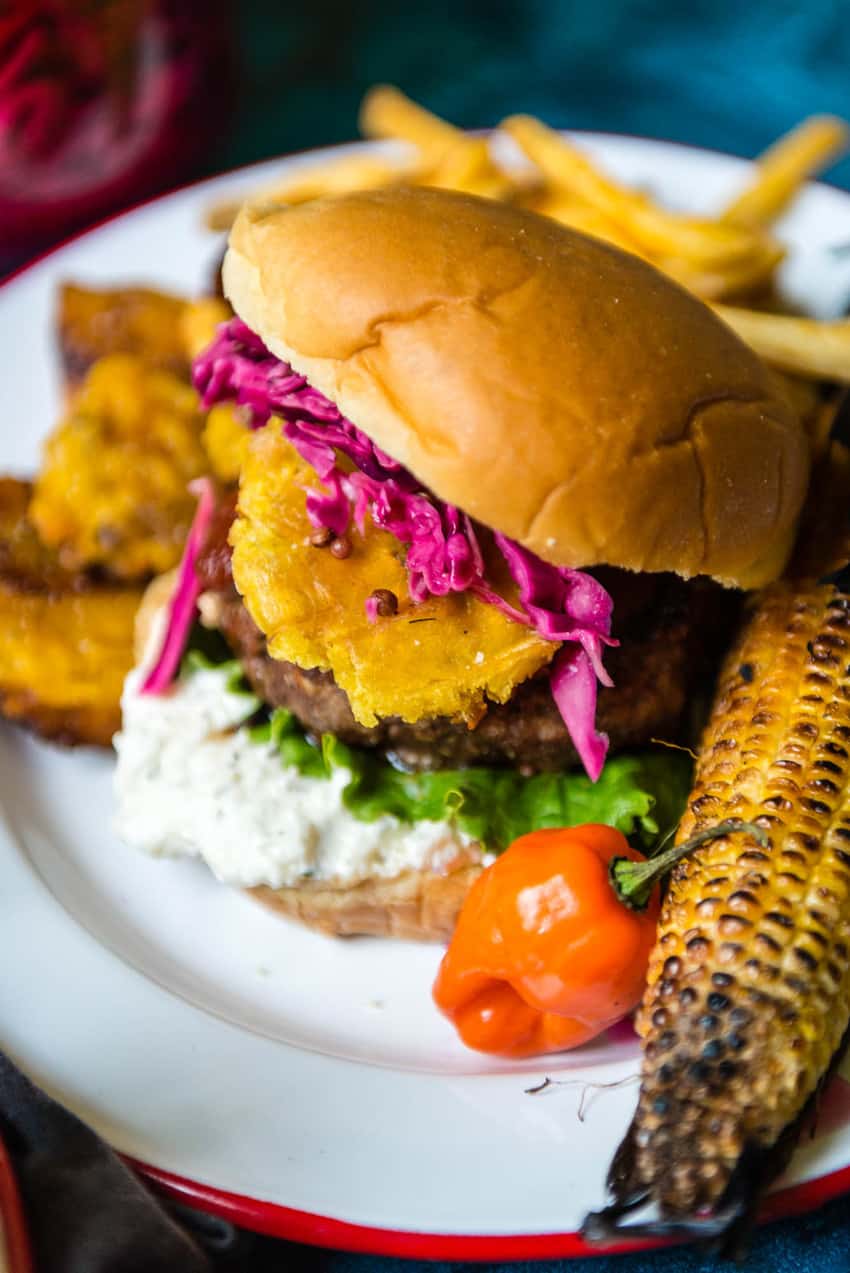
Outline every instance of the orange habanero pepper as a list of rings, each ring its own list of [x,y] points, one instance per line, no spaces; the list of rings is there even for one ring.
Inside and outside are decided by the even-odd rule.
[[[480,1051],[516,1057],[566,1050],[588,1041],[636,1007],[642,992],[659,909],[657,888],[643,911],[630,910],[617,895],[608,874],[612,859],[644,860],[619,831],[606,825],[592,825],[535,831],[516,840],[476,881],[466,900],[432,991],[437,1006],[453,1023],[465,1045]]]
[[[615,828],[597,824],[542,830],[521,836],[479,877],[468,894],[433,988],[433,999],[469,1048],[510,1057],[521,1057],[570,1049],[590,1040],[632,1010],[641,998],[659,910],[659,877],[705,840],[742,829],[763,838],[764,832],[750,824],[734,820],[703,831],[655,858],[647,860]]]

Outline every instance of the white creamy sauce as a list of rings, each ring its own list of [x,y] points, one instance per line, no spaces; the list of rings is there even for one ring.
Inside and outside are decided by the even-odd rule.
[[[253,741],[238,727],[255,706],[253,701],[227,690],[227,675],[215,670],[197,671],[161,696],[139,695],[141,673],[137,668],[127,679],[123,699],[123,730],[114,740],[118,756],[115,784],[117,797],[116,832],[125,842],[148,853],[201,857],[221,881],[242,886],[265,884],[275,887],[294,885],[305,878],[352,883],[371,877],[391,878],[408,869],[446,870],[471,841],[446,823],[421,822],[409,827],[388,814],[371,823],[357,820],[343,805],[341,793],[349,778],[348,770],[336,769],[328,780],[310,778],[283,764],[274,746]]]

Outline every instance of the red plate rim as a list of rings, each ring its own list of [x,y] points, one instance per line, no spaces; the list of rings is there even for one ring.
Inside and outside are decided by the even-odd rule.
[[[164,1195],[257,1233],[313,1246],[367,1254],[431,1260],[500,1261],[586,1257],[656,1249],[676,1243],[670,1239],[640,1239],[600,1245],[587,1243],[578,1232],[531,1234],[445,1234],[387,1229],[357,1224],[233,1193],[189,1179],[123,1154],[124,1161]],[[78,230],[28,260],[0,280],[0,291],[73,243],[134,212],[223,176],[234,176],[266,163],[337,147],[317,147],[294,151],[245,165],[241,165],[182,184],[137,201]],[[759,1224],[796,1216],[815,1209],[850,1190],[850,1165],[775,1192],[766,1197],[759,1212]],[[697,145],[624,133],[605,132],[593,134],[661,144],[751,162],[738,156]],[[30,1273],[28,1242],[23,1230],[22,1264],[12,1266],[12,1273]],[[831,187],[850,197],[850,192],[825,181],[806,183]],[[0,1143],[0,1178],[8,1165]],[[579,135],[587,130],[568,130]]]
[[[32,1254],[22,1202],[10,1158],[2,1140],[0,1140],[0,1256],[5,1255],[10,1273],[33,1273]]]
[[[124,1160],[160,1192],[188,1205],[255,1232],[307,1245],[367,1254],[427,1260],[492,1262],[589,1257],[656,1249],[677,1244],[674,1239],[646,1239],[589,1245],[578,1232],[531,1234],[445,1234],[388,1229],[356,1224],[232,1193],[193,1181],[126,1156]],[[850,1165],[823,1176],[777,1190],[765,1199],[758,1215],[759,1224],[792,1217],[814,1210],[850,1189]]]

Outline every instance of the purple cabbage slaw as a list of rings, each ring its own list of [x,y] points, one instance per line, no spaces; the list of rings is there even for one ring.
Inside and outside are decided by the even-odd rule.
[[[200,587],[195,566],[204,543],[215,508],[215,495],[212,481],[208,478],[199,478],[190,484],[190,491],[198,496],[198,505],[186,542],[177,575],[177,580],[169,604],[163,641],[154,662],[146,674],[141,687],[140,693],[154,695],[163,693],[174,679],[194,621]]]
[[[272,416],[281,417],[284,435],[316,473],[325,489],[306,491],[306,509],[311,524],[344,535],[352,519],[362,532],[368,512],[374,523],[406,544],[409,588],[412,601],[468,590],[549,640],[564,644],[551,665],[550,680],[553,696],[588,775],[595,781],[603,767],[609,740],[595,728],[597,684],[612,685],[602,663],[603,647],[618,644],[611,636],[612,600],[600,583],[584,572],[550,565],[500,533],[493,536],[515,582],[521,609],[511,605],[487,583],[483,556],[474,526],[468,515],[427,493],[410,473],[380,449],[302,376],[270,353],[258,336],[237,317],[222,325],[211,345],[194,361],[193,380],[205,409],[226,401],[244,407],[251,427],[262,427]],[[350,461],[354,471],[343,470],[337,462],[340,454]],[[366,611],[371,621],[377,620],[375,605]]]

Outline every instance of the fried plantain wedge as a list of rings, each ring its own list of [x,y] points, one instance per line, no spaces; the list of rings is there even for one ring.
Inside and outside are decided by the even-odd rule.
[[[86,744],[108,746],[120,725],[120,698],[124,678],[133,664],[133,624],[142,593],[141,588],[115,586],[63,568],[54,552],[43,545],[27,515],[32,491],[29,482],[0,477],[0,715],[27,726],[41,736],[67,745]]]
[[[61,564],[70,571],[98,567],[117,580],[137,580],[166,571],[178,562],[196,505],[188,484],[209,469],[201,438],[204,421],[195,391],[170,373],[149,368],[139,357],[116,353],[93,364],[61,423],[46,442],[42,471],[36,480],[29,514],[39,535],[48,546],[57,550]]]
[[[105,356],[116,353],[128,353],[139,357],[147,364],[188,379],[190,358],[180,329],[187,303],[182,298],[146,288],[94,289],[67,283],[60,288],[57,312],[58,341],[66,387],[71,392],[80,386],[91,366]]]

